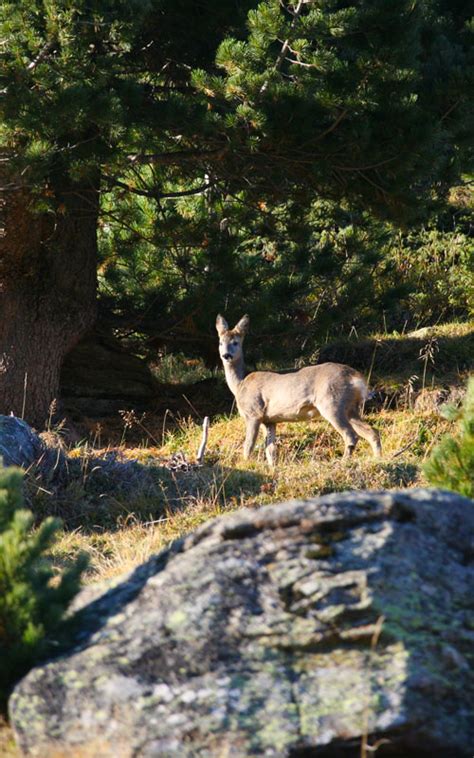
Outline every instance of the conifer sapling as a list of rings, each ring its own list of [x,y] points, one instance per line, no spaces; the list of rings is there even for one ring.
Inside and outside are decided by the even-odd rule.
[[[445,435],[425,465],[424,470],[430,484],[458,492],[470,498],[474,498],[474,376],[468,382],[466,395],[461,409],[448,405],[445,409],[445,416],[451,420],[457,421],[458,433],[454,435]]]
[[[87,557],[81,554],[72,565],[57,577],[48,558],[48,552],[55,539],[60,523],[59,519],[47,518],[34,530],[34,515],[24,507],[22,488],[23,471],[15,468],[0,469],[0,707],[4,706],[6,698],[14,682],[22,676],[40,655],[46,654],[67,608],[79,588],[81,574],[87,564]]]

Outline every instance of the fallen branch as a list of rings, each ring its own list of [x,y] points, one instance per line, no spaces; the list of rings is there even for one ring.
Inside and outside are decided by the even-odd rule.
[[[210,423],[208,415],[203,420],[203,431],[201,441],[197,455],[197,464],[202,465],[206,448]]]

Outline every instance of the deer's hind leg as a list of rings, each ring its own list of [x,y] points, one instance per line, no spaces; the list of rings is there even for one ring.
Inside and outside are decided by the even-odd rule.
[[[246,461],[249,458],[254,448],[258,435],[259,429],[262,422],[258,419],[245,417],[246,431],[243,454]]]
[[[354,450],[358,440],[357,434],[350,422],[345,411],[341,408],[330,405],[325,405],[319,404],[318,410],[322,417],[326,419],[336,430],[340,434],[343,439],[345,448],[343,457],[347,458],[351,456]]]
[[[273,468],[276,464],[277,460],[276,437],[276,424],[263,424],[265,432],[266,430],[265,447],[265,453],[268,464]]]
[[[382,453],[381,441],[379,433],[366,422],[361,419],[358,412],[356,411],[350,415],[349,422],[357,434],[359,436],[368,441],[372,449],[374,457],[380,457]]]

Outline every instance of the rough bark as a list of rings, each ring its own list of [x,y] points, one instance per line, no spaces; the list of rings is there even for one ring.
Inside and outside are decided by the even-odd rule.
[[[39,198],[16,180],[3,175],[0,202],[0,412],[6,414],[13,412],[38,428],[44,426],[51,402],[58,397],[60,368],[64,357],[95,320],[97,248],[96,232],[98,212],[98,176],[80,186],[69,182],[43,189],[51,205],[49,212],[34,210]]]
[[[11,720],[20,746],[26,755],[119,758],[246,756],[353,758],[370,755],[410,758],[463,758],[471,755],[474,742],[473,701],[473,553],[474,503],[454,493],[420,489],[398,492],[338,493],[311,500],[243,511],[212,521],[117,581],[101,588],[87,587],[78,598],[77,639],[62,656],[32,670],[17,687],[10,701]]]

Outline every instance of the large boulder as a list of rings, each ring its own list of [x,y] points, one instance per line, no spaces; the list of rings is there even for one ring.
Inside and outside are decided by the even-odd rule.
[[[472,755],[474,740],[473,700],[474,586],[474,502],[451,493],[423,489],[403,492],[347,493],[241,512],[210,522],[105,589],[89,588],[81,594],[76,618],[79,624],[74,646],[62,656],[32,670],[17,687],[10,701],[10,717],[20,746],[27,755],[154,757],[335,756],[359,756],[366,747],[378,744],[377,756],[453,758]]]

